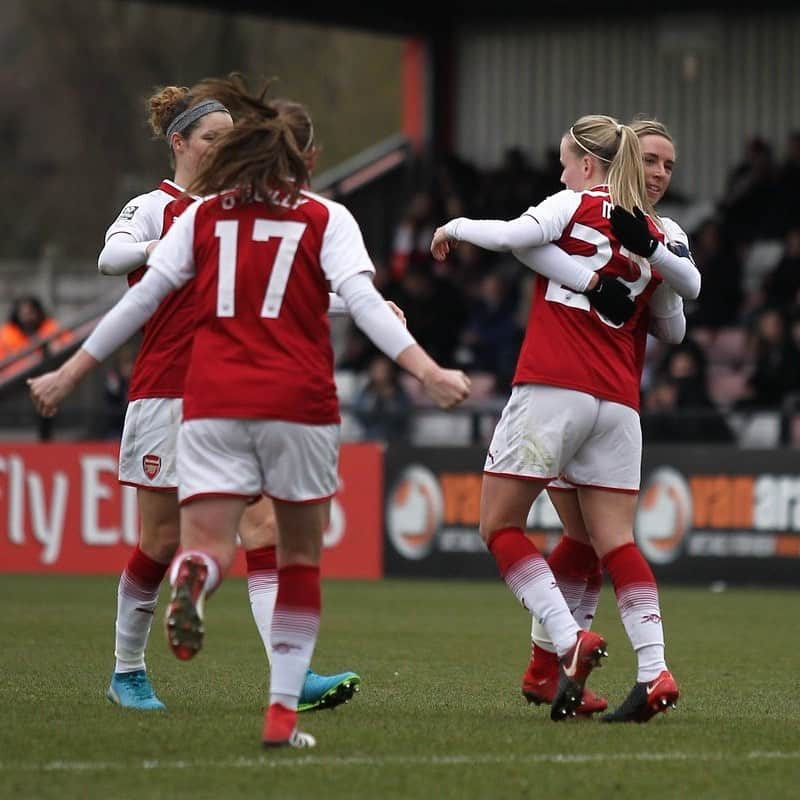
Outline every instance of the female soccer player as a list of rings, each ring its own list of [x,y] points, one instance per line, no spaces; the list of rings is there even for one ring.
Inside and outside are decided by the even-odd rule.
[[[177,497],[176,444],[181,415],[183,387],[191,347],[195,313],[193,287],[189,285],[167,296],[145,326],[133,373],[120,451],[119,482],[136,487],[141,523],[140,540],[122,574],[118,590],[115,649],[116,663],[107,694],[111,701],[125,707],[143,710],[164,709],[146,673],[145,652],[160,585],[179,544],[179,509]],[[229,109],[206,91],[170,86],[158,90],[148,100],[149,122],[154,135],[167,141],[174,170],[174,180],[163,180],[157,189],[129,200],[106,234],[106,243],[98,259],[100,272],[109,275],[127,275],[130,286],[142,279],[146,258],[192,199],[183,191],[196,177],[200,161],[218,137],[234,125]],[[240,534],[246,551],[249,596],[256,625],[269,655],[269,633],[277,588],[274,511],[266,497],[252,505],[242,519]],[[303,710],[334,706],[349,699],[361,681],[353,671],[323,676],[309,670],[300,704]],[[304,150],[310,161],[315,156],[310,120],[295,109],[293,120],[298,137],[306,136]]]
[[[527,250],[551,241],[602,274],[618,277],[629,289],[637,311],[621,327],[590,308],[585,298],[553,282],[538,281],[511,395],[488,450],[481,499],[481,533],[509,587],[546,629],[560,659],[559,683],[550,716],[557,712],[558,696],[564,677],[564,653],[578,625],[561,614],[553,623],[537,606],[551,587],[539,577],[553,575],[522,531],[532,502],[551,480],[563,476],[574,483],[593,542],[615,585],[627,631],[648,681],[667,673],[657,590],[651,570],[633,542],[632,525],[639,483],[641,434],[638,416],[640,367],[636,355],[644,346],[650,314],[649,304],[662,279],[647,260],[628,254],[611,228],[612,208],[633,210],[647,203],[641,151],[635,131],[607,116],[591,116],[578,119],[561,140],[562,182],[568,187],[512,221],[455,219],[436,231],[431,248],[435,258],[445,258],[451,242],[462,240],[493,250],[511,250],[524,259]],[[670,254],[645,222],[653,266],[672,265]],[[658,683],[658,703],[677,700],[677,687],[671,677]]]
[[[270,701],[261,738],[266,746],[314,746],[314,738],[297,730],[297,706],[317,636],[321,606],[319,564],[322,532],[337,479],[339,421],[328,316],[328,283],[344,300],[355,322],[387,355],[420,380],[433,402],[446,409],[467,398],[470,380],[460,371],[444,369],[431,359],[389,309],[371,282],[373,268],[357,224],[344,206],[306,191],[309,167],[288,121],[266,104],[219,138],[189,190],[203,196],[182,214],[149,259],[147,275],[112,309],[77,353],[58,370],[30,381],[32,397],[40,413],[50,416],[79,380],[138,329],[168,294],[193,280],[196,297],[193,345],[184,388],[183,420],[178,439],[178,470],[182,551],[169,570],[173,590],[166,621],[169,644],[178,658],[190,658],[202,647],[205,598],[217,587],[233,559],[237,527],[248,502],[264,493],[273,498],[278,524],[278,592],[271,633]]]
[[[653,316],[650,332],[662,340],[674,343],[681,342],[685,334],[686,321],[682,311],[682,299],[696,299],[700,290],[700,276],[691,259],[688,236],[674,220],[656,215],[655,208],[667,191],[671,181],[676,160],[676,150],[673,138],[664,124],[656,120],[639,118],[629,123],[640,139],[647,194],[647,210],[665,234],[665,242],[676,257],[683,259],[685,269],[679,272],[664,271],[665,283],[656,293],[671,288],[675,296],[669,306],[675,310],[668,316]],[[557,481],[548,487],[548,492],[565,528],[564,535],[547,560],[580,627],[590,627],[596,613],[602,581],[602,571],[583,518],[575,487],[567,482]],[[522,693],[531,703],[549,702],[557,684],[557,658],[542,626],[534,619],[532,626],[531,658],[522,680]],[[606,721],[647,721],[656,713],[670,707],[658,702],[647,704],[647,691],[640,686],[647,682],[637,675],[637,682],[624,702]],[[579,711],[588,715],[607,708],[606,701],[587,692]],[[624,241],[627,232],[618,230]],[[641,360],[645,354],[642,350],[638,355]],[[612,217],[612,227],[617,227]]]

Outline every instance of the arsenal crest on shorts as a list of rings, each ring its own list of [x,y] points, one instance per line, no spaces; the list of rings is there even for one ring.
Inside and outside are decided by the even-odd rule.
[[[148,454],[143,456],[142,462],[144,471],[147,477],[151,480],[153,480],[159,472],[161,467],[161,460],[160,456],[153,454]]]

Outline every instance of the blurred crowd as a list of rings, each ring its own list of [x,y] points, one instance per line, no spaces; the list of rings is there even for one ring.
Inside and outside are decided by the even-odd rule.
[[[731,168],[723,195],[708,214],[689,227],[680,212],[693,207],[684,197],[668,193],[661,205],[690,235],[690,246],[704,283],[698,301],[686,303],[687,335],[682,345],[667,346],[649,337],[642,384],[642,423],[647,441],[737,442],[736,417],[760,411],[785,412],[785,418],[800,410],[800,198],[800,131],[790,134],[779,159],[768,142],[758,138],[746,142],[741,161]],[[432,178],[409,195],[384,258],[376,254],[376,287],[405,311],[409,329],[436,360],[468,371],[473,381],[472,406],[496,404],[508,395],[529,309],[534,276],[510,254],[494,254],[462,242],[444,263],[432,259],[429,248],[434,229],[453,217],[511,219],[562,188],[558,150],[549,151],[543,164],[533,164],[521,149],[509,149],[499,169],[485,172],[452,155],[427,172]],[[352,324],[337,341],[337,371],[344,405],[358,421],[358,435],[368,438],[407,438],[411,411],[423,402],[417,385],[380,354]],[[60,328],[37,297],[25,296],[12,301],[6,323],[0,328],[0,363],[52,337]],[[129,347],[106,367],[100,436],[116,437],[121,429],[134,350]],[[0,379],[30,365],[26,360],[0,366]],[[800,413],[797,427],[787,435],[791,443],[800,445]],[[38,361],[44,353],[37,348],[29,356]]]
[[[701,220],[688,226],[679,211],[692,207],[685,197],[667,194],[662,205],[689,234],[691,250],[704,281],[699,300],[686,305],[688,327],[685,342],[668,348],[650,337],[642,386],[642,414],[645,437],[651,441],[736,441],[735,416],[762,410],[780,411],[800,393],[800,197],[796,190],[800,176],[800,130],[789,135],[780,158],[767,141],[757,137],[745,143],[741,160],[730,169],[724,194]],[[433,229],[454,217],[510,219],[561,189],[558,151],[549,152],[543,164],[534,164],[521,149],[509,149],[499,169],[484,172],[452,155],[441,161],[433,171],[431,180],[408,197],[406,209],[395,225],[390,251],[377,265],[377,287],[405,310],[409,327],[421,344],[443,363],[461,367],[477,379],[473,403],[507,394],[528,313],[533,276],[509,254],[495,254],[461,243],[444,263],[433,261],[429,251]],[[376,366],[382,359],[353,326],[338,351],[337,371],[358,376],[352,407],[370,434],[396,435],[403,430],[393,422],[376,432],[375,407],[401,408],[416,401],[413,384],[385,366]]]

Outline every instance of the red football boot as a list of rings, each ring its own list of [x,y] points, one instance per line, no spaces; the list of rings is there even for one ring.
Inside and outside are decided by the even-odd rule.
[[[599,665],[600,659],[607,656],[606,642],[602,636],[591,631],[580,630],[576,642],[559,661],[558,681],[555,695],[551,705],[551,720],[560,721],[575,716],[582,703],[585,682],[592,670]]]
[[[550,706],[555,698],[558,686],[558,657],[554,654],[536,647],[536,654],[531,659],[522,680],[522,693],[528,702],[537,705],[546,704]],[[581,703],[576,710],[576,716],[589,718],[592,714],[604,711],[608,708],[608,701],[584,686]]]
[[[205,597],[205,584],[208,572],[207,566],[199,559],[187,555],[179,565],[177,578],[172,593],[165,620],[168,643],[175,656],[181,660],[188,660],[195,656],[202,648],[204,632],[203,619],[203,609]]]
[[[603,722],[636,722],[641,723],[649,721],[655,715],[676,707],[679,694],[678,686],[671,673],[667,670],[663,670],[654,681],[646,682],[637,682],[621,705],[614,711],[601,717]]]
[[[265,713],[262,740],[263,746],[268,748],[288,746],[298,748],[307,748],[316,746],[316,741],[313,735],[297,730],[297,711],[288,708],[279,703],[271,703]]]

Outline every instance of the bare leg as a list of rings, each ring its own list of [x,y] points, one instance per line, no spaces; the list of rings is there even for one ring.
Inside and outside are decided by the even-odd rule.
[[[185,661],[195,656],[202,646],[204,635],[204,605],[206,597],[214,591],[231,565],[235,554],[237,529],[245,506],[245,499],[236,497],[200,497],[181,507],[181,535],[182,553],[173,561],[170,571],[170,579],[173,589],[166,620],[168,642],[176,657]]]

